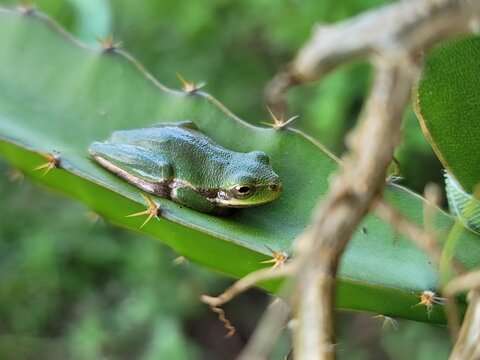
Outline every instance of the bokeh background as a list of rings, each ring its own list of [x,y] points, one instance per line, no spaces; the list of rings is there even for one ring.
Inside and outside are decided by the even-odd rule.
[[[177,254],[158,242],[113,226],[81,205],[21,178],[6,162],[0,160],[0,359],[233,359],[244,345],[268,302],[268,297],[259,291],[251,291],[224,307],[228,316],[239,330],[233,339],[224,339],[224,329],[207,307],[198,301],[201,294],[218,294],[232,281],[179,258]],[[52,17],[84,42],[95,45],[98,40],[112,34],[162,82],[169,87],[180,88],[177,71],[190,80],[207,83],[206,89],[240,117],[254,124],[269,120],[263,99],[264,88],[269,79],[292,58],[316,24],[336,22],[391,1],[377,0],[203,0],[45,0],[36,2],[37,7]],[[293,89],[289,94],[290,112],[301,116],[293,125],[322,143],[339,156],[344,150],[344,135],[357,121],[372,73],[368,63],[358,62],[341,68],[318,83]],[[372,314],[343,313],[338,314],[340,335],[337,347],[341,359],[447,359],[450,345],[446,328],[399,320],[396,327],[382,325],[381,319],[372,319]],[[396,155],[401,164],[402,184],[420,193],[428,182],[442,183],[441,167],[421,131],[413,112],[410,108],[406,116],[403,142]],[[290,341],[286,330],[277,343],[272,359],[283,359],[290,349]],[[0,5],[17,6],[18,2],[0,0]]]

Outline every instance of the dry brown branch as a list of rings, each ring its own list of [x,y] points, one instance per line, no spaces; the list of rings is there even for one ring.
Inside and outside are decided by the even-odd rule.
[[[446,313],[448,317],[452,337],[455,341],[458,337],[461,344],[466,342],[461,339],[471,334],[463,330],[460,332],[458,309],[455,301],[456,301],[455,297],[458,293],[467,292],[471,290],[480,290],[480,270],[476,270],[459,276],[452,280],[444,287],[443,292],[447,298],[446,307]],[[461,328],[467,327],[471,329],[473,325],[477,326],[477,332],[480,327],[480,322],[468,320],[468,316],[472,316],[473,311],[469,311],[465,316],[465,320]],[[469,307],[478,305],[475,303],[470,302]]]
[[[466,292],[473,289],[480,289],[480,270],[476,270],[459,276],[448,283],[443,290],[444,294],[451,297],[459,293]]]
[[[343,158],[343,165],[340,173],[332,183],[328,194],[318,209],[312,227],[300,248],[297,260],[299,264],[295,295],[293,301],[298,321],[298,328],[295,334],[294,345],[296,357],[300,359],[331,359],[335,357],[333,348],[334,340],[334,285],[339,259],[359,223],[380,193],[385,181],[385,173],[392,160],[394,149],[400,139],[400,127],[404,109],[408,101],[415,68],[407,57],[394,59],[377,57],[375,62],[376,76],[363,118],[355,130],[348,138],[349,153]]]
[[[290,276],[295,272],[295,264],[293,261],[273,270],[270,268],[264,268],[253,272],[238,280],[221,294],[219,296],[215,297],[204,295],[201,296],[201,301],[211,306],[216,307],[223,305],[241,293],[251,288],[259,283],[259,282],[269,280]]]
[[[227,331],[225,338],[229,338],[235,334],[236,330],[236,329],[232,324],[227,318],[225,314],[225,311],[219,307],[211,305],[210,306],[211,311],[217,314],[218,316],[219,321],[224,324],[224,326]]]
[[[379,198],[385,182],[385,174],[393,156],[393,152],[400,138],[400,128],[404,110],[408,100],[411,86],[417,70],[416,60],[421,52],[437,42],[468,31],[479,23],[480,13],[480,2],[465,0],[417,0],[400,2],[377,10],[371,11],[339,24],[327,27],[319,27],[287,68],[274,77],[267,88],[267,101],[278,116],[284,116],[286,112],[284,93],[291,86],[318,79],[341,64],[359,57],[367,57],[373,62],[376,74],[374,84],[361,121],[348,137],[348,153],[342,159],[340,172],[332,182],[329,192],[316,211],[312,227],[297,240],[296,274],[291,300],[297,321],[294,333],[294,348],[296,359],[334,359],[334,286],[339,259],[359,223]],[[383,216],[393,222],[401,232],[414,239],[419,239],[418,245],[432,255],[438,263],[439,251],[435,239],[388,206]],[[259,280],[248,279],[245,283],[239,282],[217,298],[202,298],[212,306],[219,306]],[[387,205],[380,200],[380,208]]]
[[[384,185],[384,175],[392,159],[393,152],[400,138],[400,126],[416,71],[415,60],[421,50],[427,49],[437,41],[469,31],[472,22],[478,20],[480,9],[480,2],[453,0],[403,1],[375,11],[368,12],[336,26],[318,28],[312,38],[301,50],[288,69],[273,79],[269,91],[269,101],[274,107],[274,111],[284,113],[283,93],[293,84],[317,79],[339,65],[360,56],[367,56],[373,60],[376,76],[362,119],[348,138],[349,152],[344,156],[340,173],[332,182],[328,194],[317,209],[312,226],[298,246],[298,267],[292,302],[298,323],[294,336],[295,356],[299,359],[334,359],[334,285],[339,259],[358,224],[378,197]],[[431,243],[428,247],[437,257],[437,251]]]
[[[270,82],[266,89],[266,100],[274,112],[281,115],[286,113],[286,105],[283,98],[284,94],[291,86],[318,79],[333,69],[344,63],[360,57],[369,57],[373,54],[393,54],[397,52],[415,54],[427,48],[436,42],[468,31],[478,25],[480,8],[480,2],[475,0],[415,0],[400,2],[367,12],[348,20],[332,26],[319,26],[315,29],[311,38],[300,50],[290,65],[276,75]]]
[[[449,357],[450,360],[476,360],[480,359],[480,290],[472,290],[469,295],[469,305],[463,321],[459,336]]]
[[[219,320],[224,324],[227,331],[227,338],[233,335],[235,331],[234,327],[226,317],[225,312],[219,307],[228,302],[236,296],[258,284],[259,282],[269,280],[290,276],[294,273],[295,269],[293,261],[291,263],[283,265],[274,269],[270,268],[266,268],[255,271],[238,280],[221,294],[216,297],[205,295],[201,295],[201,301],[209,305],[211,310],[219,315]]]
[[[449,327],[450,337],[454,343],[458,338],[460,330],[460,320],[458,307],[456,303],[456,299],[454,296],[448,297],[450,296],[445,295],[446,300],[444,304],[446,317],[448,322]]]

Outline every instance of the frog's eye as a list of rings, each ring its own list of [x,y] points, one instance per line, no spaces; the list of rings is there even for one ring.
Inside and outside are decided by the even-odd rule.
[[[232,192],[235,198],[241,199],[245,199],[249,197],[253,194],[253,188],[249,186],[243,185],[236,185],[232,190]]]

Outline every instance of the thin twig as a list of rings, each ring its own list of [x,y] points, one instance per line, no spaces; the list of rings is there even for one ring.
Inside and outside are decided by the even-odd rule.
[[[444,304],[445,313],[447,318],[447,323],[448,321],[450,335],[452,342],[457,341],[460,331],[460,320],[459,311],[455,296],[449,296],[444,293],[446,300]]]
[[[227,335],[226,333],[225,338],[229,338],[235,334],[236,330],[236,329],[232,324],[225,314],[225,311],[219,307],[218,306],[210,305],[210,307],[211,311],[217,314],[218,316],[219,321],[224,324],[225,329],[227,330]]]
[[[452,360],[476,360],[480,359],[480,290],[476,289],[471,291],[469,295],[469,305],[463,321],[459,336],[451,353],[449,359]]]
[[[473,289],[480,289],[480,270],[477,270],[461,275],[452,280],[444,287],[443,292],[446,296],[453,296],[459,293],[466,292]]]
[[[224,325],[227,331],[226,337],[232,336],[235,332],[235,328],[225,315],[225,312],[220,307],[241,293],[253,287],[262,281],[277,279],[283,277],[291,276],[295,270],[295,265],[293,261],[288,264],[285,264],[272,270],[272,268],[264,268],[253,272],[238,280],[221,294],[215,297],[206,295],[201,295],[201,301],[209,305],[211,310],[219,315],[219,319]],[[264,339],[255,339],[253,349],[248,350],[247,354],[252,354],[252,352],[263,351],[269,351],[268,344],[264,344]],[[271,316],[268,321],[265,327],[272,328],[272,324],[276,327],[276,322],[273,324]],[[279,311],[279,307],[270,308],[275,312]],[[281,312],[279,312],[277,316],[283,316]]]
[[[273,270],[270,268],[264,268],[253,272],[238,280],[221,294],[215,297],[204,295],[201,296],[201,301],[211,306],[221,306],[229,301],[239,294],[251,288],[259,283],[259,282],[269,280],[290,276],[295,272],[295,264],[293,261]]]
[[[456,302],[456,295],[462,292],[466,292],[471,290],[480,288],[480,270],[476,270],[459,276],[450,281],[443,289],[443,293],[447,300],[445,304],[445,308],[450,328],[451,336],[454,341],[458,339],[460,335],[459,314]],[[462,326],[467,327],[471,327],[471,324],[465,320]],[[467,333],[463,332],[461,336],[467,336]],[[475,304],[470,303],[469,306],[475,306]],[[476,325],[480,327],[480,324]],[[468,314],[466,314],[467,319]]]
[[[478,25],[480,8],[480,2],[471,0],[415,0],[413,1],[403,1],[364,13],[345,21],[332,26],[319,26],[315,29],[312,37],[300,50],[290,65],[282,70],[271,80],[266,89],[266,99],[271,108],[278,113],[286,113],[284,95],[287,90],[294,85],[319,79],[334,68],[344,63],[360,57],[369,57],[373,54],[384,53],[394,53],[398,51],[414,54],[426,49],[434,43],[468,31]]]

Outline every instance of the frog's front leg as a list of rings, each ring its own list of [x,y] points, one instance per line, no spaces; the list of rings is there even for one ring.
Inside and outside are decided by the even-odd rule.
[[[230,212],[228,208],[222,208],[217,206],[202,195],[192,189],[181,184],[176,184],[174,183],[172,187],[171,198],[176,202],[198,211],[206,213],[214,214],[219,215],[225,215]]]

